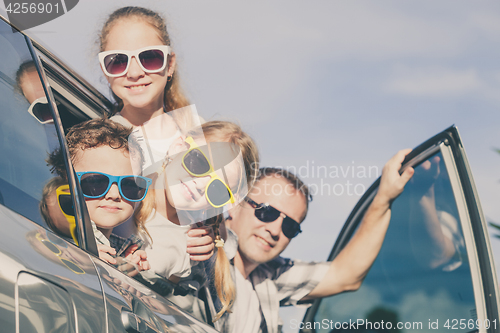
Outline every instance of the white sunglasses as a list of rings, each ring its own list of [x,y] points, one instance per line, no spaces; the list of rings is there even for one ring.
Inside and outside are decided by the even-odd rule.
[[[170,46],[164,45],[157,46],[150,46],[131,51],[123,50],[116,50],[100,52],[98,55],[101,66],[105,74],[110,77],[116,77],[124,75],[129,69],[131,58],[135,57],[142,70],[146,73],[152,73],[159,72],[165,69],[167,62],[167,56],[170,54],[171,50]]]
[[[43,97],[37,99],[32,103],[28,109],[28,113],[29,113],[42,124],[54,123],[53,122],[53,120],[51,112],[48,103],[47,99],[44,95]]]

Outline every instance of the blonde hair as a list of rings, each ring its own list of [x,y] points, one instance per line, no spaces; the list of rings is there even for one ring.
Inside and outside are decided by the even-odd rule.
[[[192,131],[188,134],[193,137],[198,137],[203,134],[207,142],[229,142],[238,146],[241,152],[248,189],[252,187],[258,174],[259,155],[257,146],[250,136],[243,131],[237,124],[225,121],[211,121],[204,123],[201,127],[202,131]],[[226,311],[230,311],[235,299],[235,286],[230,273],[230,264],[223,247],[217,248],[217,256],[213,272],[214,276],[214,285],[220,300],[222,304],[222,308],[213,320],[218,320]],[[136,212],[136,221],[143,221],[149,217],[155,207],[155,199],[154,190],[150,190],[139,208]],[[205,224],[213,227],[216,239],[220,239],[219,225],[224,222],[222,213],[205,221]]]
[[[142,21],[154,28],[157,32],[158,36],[164,45],[171,46],[170,36],[169,36],[164,18],[152,10],[141,7],[131,6],[115,10],[108,18],[101,30],[98,41],[101,52],[105,50],[109,33],[116,23],[124,19]],[[180,85],[179,76],[176,69],[168,81],[164,90],[164,102],[165,111],[172,111],[189,105],[190,104]],[[119,112],[123,107],[123,101],[112,92],[113,96],[117,103],[115,108],[112,113]],[[172,115],[178,124],[186,122],[185,116],[191,116],[181,113]]]
[[[245,174],[247,181],[248,190],[250,190],[257,177],[259,169],[259,158],[258,149],[255,143],[248,134],[247,134],[236,124],[225,121],[211,121],[202,125],[203,134],[208,141],[214,141],[229,142],[238,146],[241,151],[244,164]],[[218,320],[226,311],[230,311],[236,295],[235,286],[230,273],[230,264],[223,247],[217,248],[217,256],[214,269],[214,284],[219,298],[223,306],[214,319],[214,321]],[[220,224],[224,222],[221,214],[207,221],[207,224],[213,224],[214,231],[216,238],[220,237],[219,230]]]

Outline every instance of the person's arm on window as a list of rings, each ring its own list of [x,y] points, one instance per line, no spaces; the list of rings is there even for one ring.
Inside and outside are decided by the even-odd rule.
[[[355,290],[359,288],[363,280],[377,256],[383,243],[389,224],[391,216],[391,204],[402,192],[406,184],[412,176],[414,172],[413,168],[407,168],[400,176],[399,172],[405,157],[411,150],[407,149],[400,151],[387,162],[383,169],[378,191],[368,209],[358,229],[349,242],[336,258],[331,262],[330,267],[323,279],[303,300],[329,296],[346,291]]]

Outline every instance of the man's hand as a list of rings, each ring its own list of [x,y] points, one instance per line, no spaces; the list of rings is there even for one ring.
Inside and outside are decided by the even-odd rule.
[[[411,151],[411,149],[405,149],[400,151],[389,160],[385,165],[383,169],[379,187],[376,197],[380,202],[389,204],[401,194],[406,184],[414,174],[414,168],[408,167],[400,176],[399,171],[405,158]]]
[[[203,226],[201,227],[196,227],[189,230],[187,234],[188,238],[187,245],[187,251],[190,255],[190,259],[194,261],[204,261],[210,259],[214,253],[214,242],[215,236],[212,227],[208,226]]]
[[[116,250],[109,246],[102,244],[97,244],[99,254],[99,258],[109,263],[109,264],[116,265],[117,262],[116,259],[112,257],[116,254]]]

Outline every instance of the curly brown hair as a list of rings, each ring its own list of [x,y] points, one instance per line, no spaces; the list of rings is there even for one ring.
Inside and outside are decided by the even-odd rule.
[[[122,149],[130,153],[139,154],[139,160],[143,162],[143,157],[141,149],[137,142],[130,137],[133,128],[128,128],[120,124],[108,119],[93,119],[71,127],[66,136],[66,140],[70,156],[71,162],[75,165],[78,151],[81,151],[106,145],[114,149]],[[67,179],[64,157],[61,150],[57,149],[49,155],[48,164],[52,166],[51,172],[56,172],[62,179]]]

